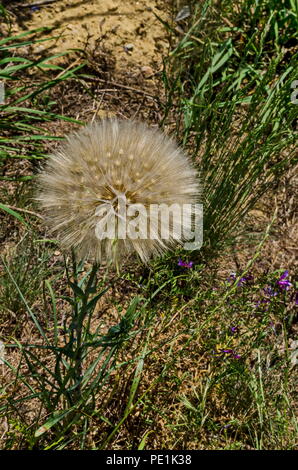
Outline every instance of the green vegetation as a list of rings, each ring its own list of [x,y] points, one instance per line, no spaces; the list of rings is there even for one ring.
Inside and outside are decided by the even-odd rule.
[[[276,183],[284,171],[297,161],[294,144],[296,136],[294,130],[297,106],[290,102],[292,84],[297,77],[298,57],[296,48],[292,48],[291,44],[297,44],[297,2],[273,2],[265,1],[219,2],[219,7],[211,6],[213,2],[202,2],[196,9],[187,32],[165,61],[164,81],[168,98],[165,116],[170,112],[175,114],[177,122],[177,135],[197,159],[204,178],[204,192],[205,214],[204,220],[205,244],[211,246],[213,250],[221,246],[249,210],[271,185]],[[223,15],[218,16],[218,7]],[[280,9],[280,3],[284,4],[284,9]]]

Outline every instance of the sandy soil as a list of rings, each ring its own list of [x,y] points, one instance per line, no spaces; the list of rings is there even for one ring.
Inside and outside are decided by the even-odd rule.
[[[166,32],[161,22],[156,18],[155,14],[163,18],[167,17],[166,9],[168,1],[154,0],[82,0],[58,0],[51,3],[33,7],[18,8],[16,12],[19,24],[15,26],[15,30],[30,30],[44,26],[55,28],[55,35],[61,35],[51,47],[51,52],[59,52],[72,48],[84,49],[87,45],[92,47],[99,41],[103,43],[107,49],[111,51],[115,59],[117,68],[143,67],[143,73],[149,75],[160,68],[162,54],[166,51],[167,43],[165,37]],[[37,46],[37,52],[48,48],[47,42]],[[32,0],[22,5],[38,4]]]

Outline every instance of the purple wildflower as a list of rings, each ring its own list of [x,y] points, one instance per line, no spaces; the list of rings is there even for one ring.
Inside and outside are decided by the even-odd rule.
[[[249,281],[253,280],[253,276],[251,275],[246,275],[248,276],[241,277],[238,282],[237,285],[238,286],[240,286],[245,283]],[[232,282],[236,280],[237,276],[238,275],[234,272],[231,272],[230,275],[229,279],[228,277],[228,282]]]
[[[255,303],[255,307],[257,308],[258,307],[262,304],[267,304],[271,302],[270,299],[264,299],[260,300]],[[268,306],[267,308],[264,309],[267,310],[268,310]]]
[[[233,352],[233,354],[232,355],[234,359],[240,359],[241,357],[241,356]]]
[[[275,291],[274,290],[271,286],[267,286],[269,287],[265,287],[263,290],[264,293],[270,297],[268,298],[264,298],[260,300],[259,300],[255,303],[255,307],[259,307],[262,304],[266,304],[270,303],[272,299],[270,298],[277,296],[279,293]],[[268,310],[268,306],[267,308],[264,310]]]
[[[270,321],[268,325],[270,329],[272,329],[273,332],[276,333],[276,328],[274,322]]]
[[[278,294],[278,292],[274,291],[272,287],[268,286],[270,287],[265,287],[263,290],[265,294],[269,295],[270,297],[277,296]]]
[[[284,278],[288,277],[288,270],[286,270],[280,277],[278,281],[277,280],[277,285],[278,285],[280,289],[287,290],[291,287],[292,287],[292,283]]]
[[[220,349],[221,352],[230,356],[231,357],[233,357],[235,359],[239,359],[241,356],[235,353],[233,349]]]
[[[194,263],[192,261],[188,262],[186,262],[182,261],[179,257],[178,266],[186,268],[192,268]]]
[[[298,291],[297,291],[293,293],[291,299],[295,304],[296,305],[298,305]]]
[[[236,326],[232,326],[231,328],[230,326],[230,331],[232,334],[236,334],[238,330],[238,327]]]
[[[232,423],[228,423],[230,424],[225,425],[220,428],[220,432],[225,429],[230,428],[228,427],[232,426]]]
[[[253,276],[252,275],[248,275],[244,277],[243,277],[239,280],[237,285],[239,286],[243,284],[253,280]]]

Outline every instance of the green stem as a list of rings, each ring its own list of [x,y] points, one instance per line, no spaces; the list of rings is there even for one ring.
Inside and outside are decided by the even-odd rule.
[[[96,276],[99,266],[95,263],[92,268],[84,293],[82,297],[81,302],[75,302],[73,323],[76,334],[76,347],[74,353],[74,382],[77,384],[75,390],[74,397],[74,404],[81,400],[81,380],[82,376],[83,346],[84,340],[83,329],[84,321],[88,313],[88,301],[90,293],[91,288],[96,284]],[[73,254],[73,266],[76,271],[74,276],[74,280],[75,284],[79,287],[78,282],[77,270],[77,266],[74,253]]]

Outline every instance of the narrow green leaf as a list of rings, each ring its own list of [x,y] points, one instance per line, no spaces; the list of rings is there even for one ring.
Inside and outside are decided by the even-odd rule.
[[[30,229],[29,225],[27,223],[24,219],[19,213],[14,210],[11,209],[5,205],[1,203],[0,204],[0,209],[4,210],[5,211],[16,218],[17,219],[22,223],[29,229]]]
[[[34,435],[35,437],[39,437],[46,432],[50,430],[49,429],[60,421],[70,413],[73,409],[74,408],[72,408],[65,411],[59,412],[55,412],[42,426],[38,428]]]

